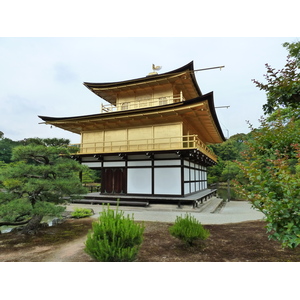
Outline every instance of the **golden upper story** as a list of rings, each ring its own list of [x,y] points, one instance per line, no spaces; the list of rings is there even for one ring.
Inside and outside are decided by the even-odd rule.
[[[83,84],[98,96],[117,108],[117,110],[123,110],[122,107],[132,107],[133,109],[158,105],[163,105],[195,98],[202,95],[193,72],[193,62],[192,62],[180,68],[167,73],[150,75],[141,78],[119,82],[107,83],[90,83],[86,82]],[[134,108],[134,103],[138,104]]]
[[[212,92],[203,96],[195,79],[192,62],[183,67],[167,73],[148,76],[142,78],[112,83],[84,83],[91,91],[109,103],[108,105],[102,105],[101,113],[85,116],[56,118],[39,116],[47,123],[81,135],[80,154],[112,153],[117,152],[188,149],[196,148],[209,157],[216,161],[214,154],[205,145],[223,142],[225,139],[221,130],[215,111]]]

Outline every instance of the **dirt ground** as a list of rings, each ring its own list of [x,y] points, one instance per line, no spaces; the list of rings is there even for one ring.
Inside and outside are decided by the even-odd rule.
[[[271,262],[278,262],[289,261],[296,262],[300,261],[300,248],[294,249],[282,249],[280,244],[275,241],[270,241],[267,236],[264,221],[253,221],[239,223],[219,225],[204,225],[210,232],[210,237],[203,243],[198,243],[194,247],[188,248],[179,240],[170,235],[168,229],[172,224],[168,223],[150,222],[145,222],[144,240],[139,253],[137,261],[142,262]],[[10,233],[0,234],[0,262],[92,262],[93,260],[84,251],[84,244],[88,230],[91,229],[91,223],[96,220],[90,217],[85,219],[70,219],[59,225],[42,229],[36,236],[26,236],[16,233]]]

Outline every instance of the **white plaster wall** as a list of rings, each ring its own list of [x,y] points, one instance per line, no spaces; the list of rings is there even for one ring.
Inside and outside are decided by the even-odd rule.
[[[150,161],[128,161],[128,166],[151,166],[152,164],[152,162]]]
[[[189,180],[194,181],[195,179],[195,170],[193,169],[190,170],[191,179]]]
[[[184,168],[184,181],[189,181],[190,179],[190,174],[189,176],[190,173],[188,168]]]
[[[179,168],[155,168],[154,171],[154,193],[157,194],[165,194],[180,195],[181,193],[181,169]]]
[[[115,162],[104,162],[103,165],[105,167],[125,167],[125,162],[123,161],[117,161]]]
[[[176,165],[181,165],[181,161],[179,160],[156,160],[158,161],[154,161],[154,165],[156,166],[171,165],[171,166]]]
[[[185,183],[184,186],[184,194],[189,194],[190,192],[190,184],[189,183]]]
[[[96,168],[94,167],[99,167],[100,168],[101,167],[101,163],[99,162],[82,162],[82,166],[83,165],[93,168],[92,167]]]
[[[195,184],[193,181],[190,185],[191,187],[191,191],[190,192],[192,193],[196,191],[195,188]]]
[[[127,171],[127,191],[128,193],[137,194],[151,194],[152,179],[151,178],[151,169],[149,168],[129,168]]]

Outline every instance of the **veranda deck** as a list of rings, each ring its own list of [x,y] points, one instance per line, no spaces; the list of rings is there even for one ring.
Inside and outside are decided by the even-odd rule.
[[[216,194],[217,190],[215,189],[205,189],[205,190],[189,195],[185,197],[177,197],[167,196],[169,197],[161,196],[149,196],[127,195],[117,194],[111,195],[107,195],[96,193],[90,193],[86,194],[83,198],[78,199],[74,199],[70,202],[75,203],[101,204],[106,203],[116,205],[143,206],[147,207],[151,204],[172,204],[176,203],[180,207],[184,204],[191,204],[195,207],[207,200]]]

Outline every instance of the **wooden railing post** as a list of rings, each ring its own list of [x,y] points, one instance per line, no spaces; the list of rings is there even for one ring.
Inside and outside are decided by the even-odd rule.
[[[213,152],[200,140],[196,134],[190,135],[184,135],[180,136],[172,137],[150,138],[150,139],[145,138],[137,140],[106,141],[100,142],[86,143],[76,144],[79,148],[80,153],[97,153],[101,152],[105,153],[123,151],[134,151],[138,150],[143,151],[143,150],[148,151],[162,149],[191,149],[191,148],[200,150],[201,152],[209,157],[215,161],[217,159]]]

